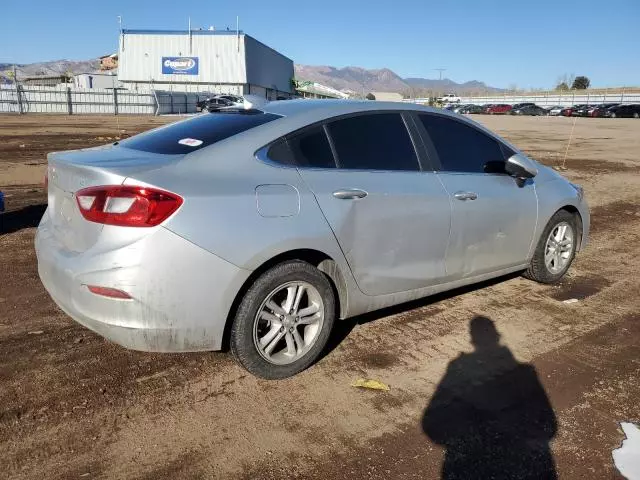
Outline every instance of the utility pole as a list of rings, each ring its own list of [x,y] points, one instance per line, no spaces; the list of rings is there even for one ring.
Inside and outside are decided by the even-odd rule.
[[[442,72],[448,70],[445,68],[437,68],[433,70],[439,71],[439,80],[442,80]]]

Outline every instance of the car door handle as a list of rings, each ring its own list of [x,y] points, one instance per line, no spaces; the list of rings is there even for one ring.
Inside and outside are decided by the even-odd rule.
[[[367,192],[359,189],[346,189],[342,190],[338,190],[333,192],[333,196],[339,199],[357,199],[366,197],[368,194]]]
[[[477,193],[471,192],[464,192],[460,191],[453,194],[456,199],[465,201],[468,200],[476,200],[478,196]]]

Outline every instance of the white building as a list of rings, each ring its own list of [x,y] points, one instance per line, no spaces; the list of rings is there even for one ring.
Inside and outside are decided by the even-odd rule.
[[[252,94],[271,99],[288,96],[292,93],[293,61],[241,31],[221,31],[203,30],[179,31],[157,30],[123,30],[120,36],[118,78],[126,88],[137,90],[148,89],[230,93],[237,94]]]
[[[403,98],[402,94],[395,92],[386,92],[374,91],[370,94],[374,95],[375,99],[379,101],[402,102]]]
[[[91,89],[95,88],[100,89],[106,89],[121,88],[122,86],[115,74],[95,73],[82,73],[73,75],[73,81],[74,87],[79,88]]]

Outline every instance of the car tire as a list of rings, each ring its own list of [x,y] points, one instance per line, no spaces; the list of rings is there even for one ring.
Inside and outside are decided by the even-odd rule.
[[[611,118],[615,118],[617,117],[616,113],[612,112],[610,116]]]
[[[554,214],[546,226],[541,235],[528,268],[524,273],[525,277],[540,283],[549,284],[558,282],[566,273],[574,260],[577,244],[579,238],[576,217],[571,213],[565,210],[560,210]],[[571,238],[570,245],[566,245],[567,236]],[[551,239],[552,233],[556,244],[555,248]],[[566,227],[565,234],[559,230]],[[559,249],[558,255],[553,254]]]
[[[633,117],[634,118],[636,119],[640,118],[640,114],[638,112],[634,112]]]
[[[334,290],[327,276],[308,262],[296,260],[278,264],[260,275],[246,292],[237,309],[230,332],[230,349],[237,362],[255,376],[267,379],[283,379],[294,375],[309,367],[321,354],[329,338],[336,316],[336,303]],[[297,297],[297,290],[292,294],[289,289],[304,287],[298,307],[287,303],[290,294]],[[305,311],[312,312],[315,305],[317,312],[296,320],[297,313]],[[317,317],[315,323],[311,323],[312,317]]]

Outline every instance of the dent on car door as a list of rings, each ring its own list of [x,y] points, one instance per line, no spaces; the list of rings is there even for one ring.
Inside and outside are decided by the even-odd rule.
[[[437,177],[431,172],[421,172],[414,144],[401,114],[391,112],[353,116],[332,121],[323,127],[315,127],[286,141],[297,159],[300,175],[314,193],[320,207],[345,255],[360,290],[367,295],[379,295],[412,290],[436,283],[445,275],[444,260],[447,246],[450,223],[450,207],[448,197]],[[336,152],[337,163],[333,163],[332,152]]]
[[[507,157],[514,153],[502,143],[469,123],[436,114],[419,115],[420,122],[427,132],[428,148],[439,164],[438,176],[451,198],[452,212],[451,237],[446,259],[447,274],[456,277],[468,277],[524,264],[528,257],[537,221],[537,197],[533,178],[523,183],[506,174],[504,167]]]

